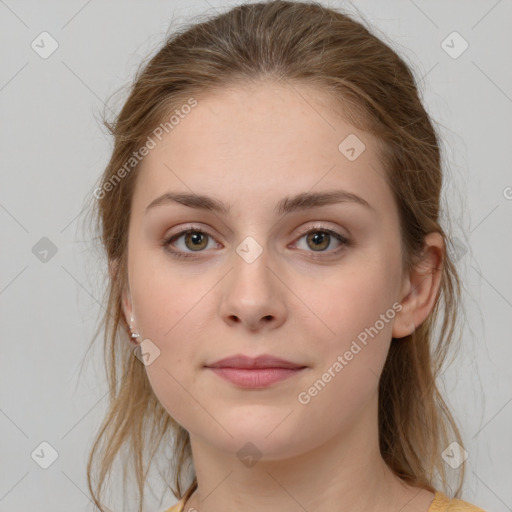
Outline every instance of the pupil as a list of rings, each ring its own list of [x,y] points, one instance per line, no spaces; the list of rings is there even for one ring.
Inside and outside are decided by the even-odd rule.
[[[316,232],[313,234],[309,236],[310,240],[313,240],[315,245],[316,245],[316,248],[320,247],[325,244],[324,242],[326,237],[331,236],[327,233],[323,232]]]
[[[202,245],[201,241],[202,243],[203,234],[201,233],[195,232],[193,233],[189,233],[188,236],[189,241],[193,241],[192,242],[196,249],[201,248],[203,244],[204,246],[204,240]]]

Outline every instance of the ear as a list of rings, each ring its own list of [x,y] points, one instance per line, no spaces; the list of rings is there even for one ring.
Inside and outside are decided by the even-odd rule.
[[[425,238],[424,249],[420,260],[415,266],[411,274],[405,277],[401,292],[401,299],[402,308],[395,317],[392,332],[392,338],[401,338],[411,334],[427,317],[433,308],[438,295],[444,261],[445,247],[441,234],[432,231]]]
[[[131,295],[127,284],[123,289],[121,300],[122,302],[122,308],[125,318],[126,323],[128,326],[132,324],[131,319],[133,312]],[[117,273],[119,269],[119,263],[117,259],[116,259],[109,262],[109,272],[111,280],[113,280],[117,277]]]
[[[131,295],[127,285],[123,288],[121,300],[122,302],[122,307],[126,322],[128,326],[132,325],[134,323],[131,319],[133,315],[133,311]]]

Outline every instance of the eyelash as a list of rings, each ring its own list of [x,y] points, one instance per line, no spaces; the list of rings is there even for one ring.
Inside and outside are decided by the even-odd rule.
[[[343,249],[352,245],[352,242],[348,239],[335,231],[319,226],[315,226],[299,234],[299,240],[308,234],[318,232],[326,233],[332,236],[342,244],[338,249],[330,251],[321,251],[316,255],[312,256],[312,259],[324,258],[323,254],[326,252],[331,256],[336,255]],[[209,233],[198,227],[191,226],[182,230],[163,240],[162,244],[164,247],[173,257],[181,259],[188,258],[197,258],[197,256],[192,254],[170,249],[170,243],[178,239],[183,235],[189,233],[200,233],[213,238]]]

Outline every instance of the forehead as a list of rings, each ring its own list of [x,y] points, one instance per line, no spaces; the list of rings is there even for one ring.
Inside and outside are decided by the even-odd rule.
[[[362,196],[377,208],[385,206],[392,199],[378,153],[378,140],[372,135],[353,126],[333,109],[332,100],[321,90],[307,85],[265,83],[251,84],[214,91],[197,98],[197,106],[181,117],[179,123],[161,137],[141,163],[133,205],[142,208],[157,196],[169,190],[211,195],[228,204],[253,205],[262,204],[262,198],[274,202],[285,196],[313,190],[341,188]]]

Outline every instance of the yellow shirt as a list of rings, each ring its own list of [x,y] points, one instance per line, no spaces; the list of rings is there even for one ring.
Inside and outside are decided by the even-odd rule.
[[[434,498],[427,512],[485,512],[484,510],[463,500],[450,498],[443,493],[442,492],[436,491]],[[184,510],[185,498],[184,498],[175,505],[165,511],[166,512],[189,512]]]

